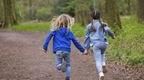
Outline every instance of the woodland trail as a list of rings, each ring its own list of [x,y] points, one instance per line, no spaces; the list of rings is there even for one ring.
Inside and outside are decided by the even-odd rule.
[[[45,54],[43,53],[41,48],[42,48],[43,39],[45,35],[44,33],[21,32],[1,31],[0,32],[0,80],[64,80],[64,74],[60,72],[57,72],[55,68],[54,57],[54,56],[52,53],[52,45],[49,49],[48,54]],[[72,80],[97,80],[98,77],[96,73],[95,63],[92,56],[90,55],[86,56],[82,56],[78,50],[73,46],[72,47],[71,59],[72,69]],[[108,65],[107,67],[108,71],[105,75],[105,80],[144,80],[144,68],[140,68],[137,70],[131,69],[133,70],[129,70],[129,67],[128,69],[124,66],[116,64],[113,64],[113,62],[108,61]]]

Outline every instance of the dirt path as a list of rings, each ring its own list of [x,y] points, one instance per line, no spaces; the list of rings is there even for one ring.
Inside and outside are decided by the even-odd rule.
[[[64,74],[60,72],[57,72],[54,66],[55,66],[54,61],[54,56],[51,52],[51,48],[50,46],[48,54],[44,54],[41,49],[43,39],[44,35],[43,33],[34,33],[16,32],[0,31],[0,80],[64,80]],[[95,64],[92,57],[90,56],[81,56],[76,48],[72,48],[72,53],[71,57],[72,65],[72,80],[98,80],[97,77],[95,69]],[[106,75],[105,80],[144,80],[143,74],[144,76],[144,68],[140,68],[137,72],[131,71],[131,75],[127,75],[129,71],[130,70],[125,70],[125,68],[123,66],[115,65],[111,63],[108,63],[108,72]]]

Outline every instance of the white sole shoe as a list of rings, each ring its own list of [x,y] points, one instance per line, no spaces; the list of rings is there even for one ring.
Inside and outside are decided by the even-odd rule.
[[[59,64],[55,67],[57,67],[57,70],[61,70],[61,68],[62,64]]]
[[[104,80],[104,74],[105,73],[101,72],[99,74],[99,80]]]

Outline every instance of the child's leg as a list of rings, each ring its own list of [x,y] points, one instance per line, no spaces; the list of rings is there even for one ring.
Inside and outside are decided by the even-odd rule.
[[[70,80],[71,74],[71,67],[69,66],[67,66],[66,75],[67,80]]]
[[[107,72],[106,65],[105,53],[103,53],[102,56],[102,64],[103,72],[106,73]]]
[[[65,53],[65,57],[64,57],[66,64],[66,77],[69,78],[70,78],[71,74],[71,70],[70,59],[70,53]]]
[[[102,54],[101,53],[102,57],[102,64],[103,72],[106,73],[107,72],[106,65],[106,59],[105,52],[107,45],[104,45],[103,49],[101,50]]]
[[[102,55],[101,53],[102,57],[102,66],[106,66],[106,61],[105,52],[106,51],[102,50]]]
[[[98,47],[94,46],[93,45],[93,49],[94,57],[96,62],[96,66],[98,73],[102,72],[102,58],[101,51]]]
[[[63,59],[62,52],[57,52],[55,56],[55,58],[56,66],[57,70],[61,70],[62,62]]]
[[[102,60],[101,49],[99,47],[95,46],[93,48],[94,57],[96,62],[96,66],[99,76],[99,80],[103,80],[104,79],[104,75],[102,67]]]

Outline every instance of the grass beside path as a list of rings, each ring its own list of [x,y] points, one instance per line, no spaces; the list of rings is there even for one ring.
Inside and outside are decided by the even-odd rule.
[[[22,31],[35,32],[44,32],[48,31],[50,27],[49,28],[50,24],[49,22],[41,22],[39,23],[21,23],[17,25],[14,25],[12,28],[12,30],[17,31]]]
[[[16,31],[20,31],[33,32],[48,32],[49,31],[51,26],[50,27],[50,22],[41,22],[39,23],[23,23],[16,25],[12,27],[12,30]],[[77,37],[81,37],[84,36],[85,31],[84,28],[86,26],[82,26],[79,24],[75,24],[72,28],[72,30]]]

